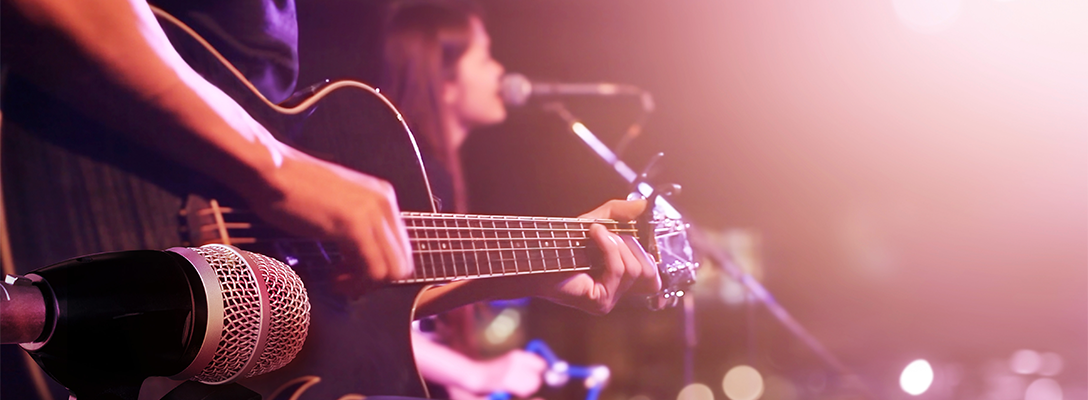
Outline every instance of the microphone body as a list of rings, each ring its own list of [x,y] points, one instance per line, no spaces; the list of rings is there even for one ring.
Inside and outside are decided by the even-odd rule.
[[[3,335],[3,343],[18,342],[48,374],[78,396],[89,398],[133,398],[144,379],[153,375],[213,384],[224,384],[280,368],[295,357],[305,339],[309,324],[309,302],[300,279],[285,265],[268,257],[219,244],[194,248],[173,248],[166,251],[143,250],[96,254],[64,261],[35,271],[23,277],[8,276],[3,287],[9,296],[3,299],[3,328],[17,328]]]
[[[501,88],[501,95],[505,103],[512,106],[521,106],[527,103],[530,98],[543,97],[582,96],[611,96],[628,95],[643,96],[646,92],[639,88],[632,85],[609,83],[553,83],[532,81],[520,73],[508,73],[502,77]]]

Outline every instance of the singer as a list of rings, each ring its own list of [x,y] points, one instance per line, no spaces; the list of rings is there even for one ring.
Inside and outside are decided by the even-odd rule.
[[[189,49],[174,50],[148,5],[142,1],[6,0],[2,1],[3,57],[9,76],[3,87],[2,177],[4,206],[14,265],[5,265],[7,271],[27,271],[72,257],[106,251],[167,248],[179,245],[176,219],[187,194],[230,199],[255,211],[262,221],[297,235],[335,240],[355,272],[346,278],[361,285],[363,280],[384,281],[407,276],[411,272],[410,249],[396,194],[386,181],[313,157],[280,141],[246,109],[183,61]],[[164,1],[155,3],[194,27],[236,66],[269,102],[281,101],[292,91],[297,75],[297,28],[294,3],[289,0],[223,2],[213,7],[202,2]],[[599,313],[608,311],[631,286],[654,288],[657,278],[618,237],[596,224],[590,233],[603,252],[603,273],[532,276],[521,280],[518,295],[532,294]],[[426,292],[419,310],[432,313],[485,298],[504,298],[511,295],[480,280],[445,286]],[[642,211],[640,202],[611,202],[591,215],[626,220]],[[5,373],[2,397],[27,398],[35,394],[29,379],[14,381]],[[347,300],[329,295],[313,309],[353,307]],[[348,314],[329,312],[324,315],[344,315],[344,320],[313,321],[351,330]],[[5,346],[4,364],[19,359]]]
[[[458,212],[468,212],[468,199],[460,155],[462,145],[473,129],[502,122],[507,115],[500,93],[499,83],[505,69],[490,54],[490,38],[484,26],[481,10],[471,2],[416,1],[396,4],[391,8],[383,40],[383,65],[380,86],[401,111],[421,142],[420,149],[435,195],[444,200],[442,205]],[[417,364],[424,379],[443,388],[431,392],[445,391],[454,400],[483,398],[494,392],[505,392],[528,398],[539,389],[546,364],[544,359],[517,348],[493,360],[479,361],[479,344],[474,342],[477,308],[486,304],[472,304],[438,315],[439,327],[433,339],[423,334],[413,333],[413,348]]]

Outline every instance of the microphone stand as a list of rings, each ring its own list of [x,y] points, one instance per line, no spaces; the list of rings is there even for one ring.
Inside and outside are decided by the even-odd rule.
[[[776,319],[798,339],[808,347],[824,362],[843,376],[850,377],[857,376],[836,357],[779,303],[763,285],[737,265],[730,254],[712,243],[707,236],[693,225],[687,231],[694,250],[708,257],[733,279],[742,284],[752,297],[761,302]],[[664,153],[658,153],[651,161],[643,174],[637,174],[591,131],[570,112],[563,103],[555,102],[544,105],[544,110],[553,112],[567,123],[568,128],[599,158],[615,170],[620,177],[633,185],[633,191],[645,198],[650,198],[655,188],[645,181],[649,170]],[[694,324],[694,300],[687,295],[683,302],[685,357],[684,355],[685,384],[693,383],[693,357],[696,340]],[[681,214],[662,196],[658,196],[653,206],[671,218],[680,218]],[[867,386],[861,383],[861,388],[867,397],[875,397]]]

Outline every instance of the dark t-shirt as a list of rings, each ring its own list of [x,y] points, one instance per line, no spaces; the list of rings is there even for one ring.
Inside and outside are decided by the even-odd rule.
[[[271,101],[280,102],[292,93],[297,82],[299,65],[298,58],[298,24],[294,0],[152,0],[148,2],[166,11],[191,27],[204,38],[236,67]]]

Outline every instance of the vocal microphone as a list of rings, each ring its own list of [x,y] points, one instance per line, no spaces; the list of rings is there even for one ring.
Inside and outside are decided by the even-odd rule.
[[[21,276],[7,275],[0,289],[0,343],[19,343],[51,377],[69,389],[79,399],[135,397],[143,380],[154,375],[218,385],[276,370],[294,359],[304,343],[309,326],[310,304],[301,279],[286,265],[269,257],[224,245],[213,244],[194,248],[175,247],[164,251],[142,250],[96,254],[64,261]]]
[[[649,97],[647,92],[633,85],[609,83],[549,83],[532,81],[520,73],[507,73],[502,77],[501,86],[501,96],[506,104],[512,106],[522,106],[532,97],[579,96],[610,96],[631,95],[643,97],[644,104]],[[647,107],[652,108],[652,103]]]

